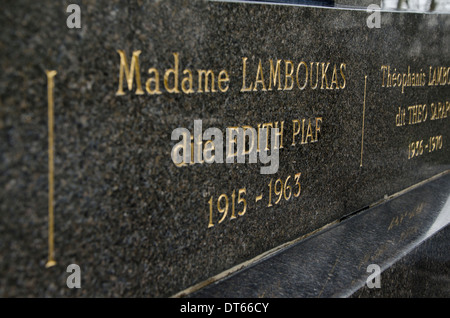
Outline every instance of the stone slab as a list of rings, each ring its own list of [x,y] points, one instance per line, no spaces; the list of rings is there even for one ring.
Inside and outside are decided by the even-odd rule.
[[[174,295],[279,246],[306,235],[404,189],[449,169],[449,53],[449,15],[382,12],[380,29],[367,27],[367,11],[267,4],[194,1],[61,1],[17,1],[5,3],[0,12],[0,52],[2,73],[0,79],[0,218],[0,295],[4,297],[27,296],[80,296],[165,297]],[[283,126],[283,148],[279,150],[279,166],[276,174],[261,174],[261,162],[241,164],[207,163],[176,166],[170,155],[177,142],[170,138],[176,128],[194,129],[194,120],[202,120],[203,130],[213,126],[225,133],[230,127]],[[81,267],[82,289],[67,289],[67,266],[74,263]],[[69,2],[81,4],[81,29],[67,27]],[[200,79],[198,70],[213,71],[215,87]],[[128,77],[132,83],[129,91],[126,72],[132,73],[132,54],[139,56],[138,71]],[[120,85],[121,59],[128,62]],[[49,108],[53,108],[53,123],[49,121]],[[139,72],[143,95],[139,90],[137,75]],[[280,75],[274,82],[278,62]],[[49,221],[53,206],[54,225]],[[56,265],[46,268],[50,258]],[[270,82],[270,62],[274,71]],[[398,87],[399,80],[409,85]]]

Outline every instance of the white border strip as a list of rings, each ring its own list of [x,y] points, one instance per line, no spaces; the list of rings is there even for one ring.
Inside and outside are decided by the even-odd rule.
[[[312,5],[303,4],[285,3],[274,2],[254,1],[227,0],[207,0],[210,2],[216,2],[237,3],[242,4],[265,5],[283,6],[300,7],[304,7],[320,9],[338,10],[349,11],[354,11],[367,12],[367,9],[363,7],[353,7],[339,6],[335,7]],[[416,14],[439,15],[450,15],[450,12],[442,11],[427,12],[425,11],[401,10],[381,9],[379,11],[383,13],[398,13],[402,14],[405,13]]]

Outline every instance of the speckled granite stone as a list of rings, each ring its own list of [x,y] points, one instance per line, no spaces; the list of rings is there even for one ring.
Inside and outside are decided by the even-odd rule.
[[[0,173],[0,296],[164,297],[173,295],[282,244],[309,233],[405,188],[449,169],[449,118],[400,127],[394,126],[398,107],[449,101],[449,85],[399,88],[381,88],[381,68],[384,64],[406,73],[408,67],[428,73],[428,67],[449,67],[449,15],[383,13],[380,30],[366,27],[367,12],[301,7],[195,1],[80,1],[82,29],[67,29],[66,6],[77,1],[37,1],[17,0],[4,3],[0,12]],[[223,130],[227,127],[285,121],[285,148],[281,149],[279,171],[273,175],[260,175],[259,164],[200,164],[179,168],[171,161],[171,133],[175,128],[186,127],[192,131],[195,118],[203,120],[203,128],[216,127]],[[125,96],[116,96],[119,80],[120,60],[117,50],[124,50],[129,62],[133,51],[142,50],[139,61],[144,90],[150,66],[164,71],[174,65],[173,53],[179,53],[180,71],[187,69],[227,70],[230,78],[228,92],[184,94],[137,95],[127,90]],[[269,59],[291,60],[297,65],[300,61],[330,63],[329,82],[333,65],[345,64],[345,89],[305,89],[241,92],[243,56],[248,58],[248,76],[255,76],[260,58],[267,76]],[[54,90],[55,122],[55,266],[46,269],[48,242],[48,173],[47,80],[44,71],[49,69],[57,71]],[[231,193],[245,188],[248,205],[245,215],[232,220],[228,217],[221,223],[214,203],[214,227],[209,228],[209,199],[226,193],[231,203]],[[292,146],[292,119],[323,118],[318,142]],[[296,173],[301,173],[301,194],[267,208],[270,178],[293,182]],[[443,149],[408,160],[409,142],[443,135]],[[82,289],[72,290],[66,287],[66,267],[73,262],[81,267]],[[364,125],[363,166],[361,162],[363,111],[365,116]],[[264,194],[263,200],[256,202],[257,194]],[[236,204],[236,213],[243,208]],[[364,104],[365,76],[367,81]]]

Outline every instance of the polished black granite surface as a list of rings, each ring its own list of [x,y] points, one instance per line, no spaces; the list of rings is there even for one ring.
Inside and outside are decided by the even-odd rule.
[[[356,214],[319,233],[297,243],[227,278],[209,285],[200,290],[184,296],[191,297],[220,297],[227,298],[240,297],[249,298],[272,297],[403,297],[450,297],[450,282],[449,277],[450,261],[449,250],[450,192],[450,174],[447,174],[378,205]],[[379,269],[379,276],[375,271],[373,265]],[[379,285],[374,284],[379,278]]]
[[[450,64],[449,15],[382,12],[380,29],[367,27],[367,11],[284,5],[195,1],[38,1],[18,0],[4,3],[0,12],[0,187],[0,296],[166,297],[176,295],[292,241],[312,233],[404,189],[449,170]],[[266,123],[283,130],[278,169],[275,174],[260,174],[263,163],[198,163],[177,167],[170,154],[178,141],[170,138],[175,128],[186,128],[193,134],[195,120],[202,120],[203,131],[214,126],[224,133],[231,127],[260,127]],[[81,28],[68,29],[66,8],[71,3],[81,4]],[[68,289],[66,267],[71,264],[81,266],[82,288]],[[212,71],[208,85],[198,70]],[[52,86],[45,71],[56,71]],[[57,265],[47,268],[50,251]],[[50,225],[50,207],[54,207],[54,226]],[[51,107],[54,111],[53,125],[48,119]],[[53,228],[53,247],[49,240],[49,228]],[[364,249],[356,242],[347,248]],[[49,189],[53,174],[54,192]]]
[[[382,273],[382,288],[369,288],[366,286],[354,293],[351,297],[358,298],[378,297],[387,298],[446,298],[450,297],[450,257],[448,256],[450,228],[447,226],[434,236],[411,251],[388,269]]]

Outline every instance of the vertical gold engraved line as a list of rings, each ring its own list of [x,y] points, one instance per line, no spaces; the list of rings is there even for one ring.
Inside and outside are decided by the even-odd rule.
[[[363,165],[363,151],[364,135],[364,131],[365,113],[365,109],[366,95],[366,91],[367,75],[365,75],[365,80],[364,93],[363,110],[363,114],[362,129],[362,133],[361,148],[361,152],[360,167],[364,166]]]
[[[54,127],[54,104],[53,95],[54,81],[53,79],[57,72],[52,70],[53,71],[46,71],[47,79],[48,115],[48,184],[49,182],[48,204],[48,260],[45,266],[47,268],[51,267],[57,264],[54,258]]]

